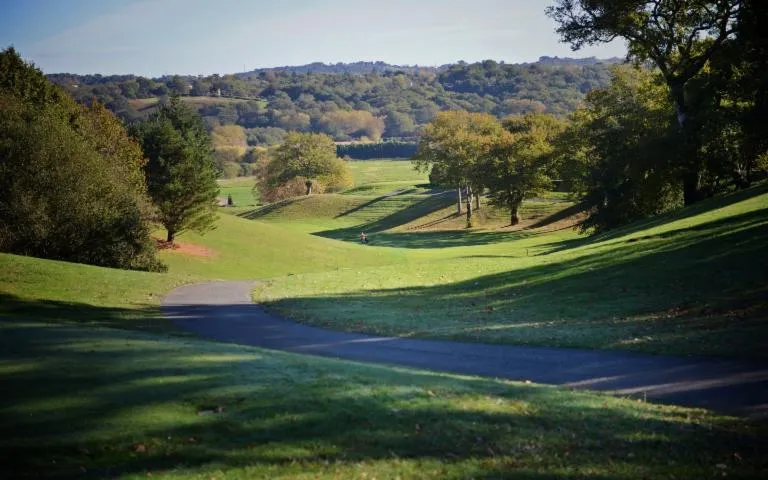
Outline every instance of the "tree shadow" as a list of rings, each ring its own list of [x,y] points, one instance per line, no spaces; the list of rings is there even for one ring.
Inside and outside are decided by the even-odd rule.
[[[768,346],[765,341],[768,336],[768,216],[763,209],[622,244],[608,251],[587,252],[575,258],[473,278],[457,283],[349,292],[337,295],[275,300],[266,305],[281,312],[300,312],[311,321],[350,331],[366,331],[380,334],[457,338],[481,341],[595,348],[618,348],[643,351],[726,355],[765,359]],[[482,241],[499,241],[495,233],[477,237]],[[435,235],[432,245],[452,239]],[[360,320],[361,310],[365,312],[365,320]]]
[[[696,216],[711,211],[722,208],[768,193],[768,182],[751,188],[707,199],[681,209],[676,210],[670,213],[653,217],[646,220],[635,222],[628,226],[615,229],[590,237],[595,241],[607,240],[617,238],[676,221]]]
[[[735,450],[744,458],[730,467],[730,474],[758,472],[765,461],[763,443],[740,422],[713,419],[699,411],[660,410],[643,404],[630,406],[615,399],[543,387],[515,385],[493,380],[461,378],[381,366],[368,366],[218,343],[72,325],[1,320],[0,351],[4,367],[0,372],[0,424],[3,434],[0,440],[5,478],[112,478],[129,475],[189,474],[218,477],[222,472],[252,476],[289,476],[311,473],[343,477],[357,476],[367,470],[376,475],[451,478],[506,476],[526,478],[560,478],[563,474],[585,478],[632,478],[638,475],[653,477],[668,473],[671,458],[703,476],[712,467],[683,459],[708,458],[726,462]],[[241,306],[219,306],[223,311]]]
[[[314,235],[338,240],[355,241],[359,232],[364,231],[369,234],[376,233],[376,243],[378,244],[379,233],[407,223],[444,208],[454,201],[449,195],[441,194],[426,196],[419,201],[409,205],[405,208],[370,222],[364,222],[356,226],[322,231],[314,233]],[[383,196],[340,215],[346,215],[365,207],[370,207],[373,203],[382,201],[392,196]]]

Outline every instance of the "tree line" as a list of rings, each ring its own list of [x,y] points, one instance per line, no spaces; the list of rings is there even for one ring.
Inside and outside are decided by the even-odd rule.
[[[575,47],[625,38],[635,65],[613,67],[609,86],[588,92],[582,105],[564,120],[538,112],[499,121],[489,115],[457,111],[440,113],[425,129],[414,161],[417,168],[430,169],[433,182],[457,189],[460,211],[462,193],[466,202],[467,224],[471,227],[472,207],[479,208],[480,194],[486,192],[492,201],[509,206],[513,225],[520,200],[550,186],[553,177],[563,181],[586,206],[589,216],[581,228],[599,232],[685,205],[722,192],[750,186],[756,179],[765,177],[768,164],[768,41],[760,27],[768,24],[768,12],[753,0],[726,0],[707,2],[660,0],[645,2],[584,1],[558,0],[546,11],[558,24],[561,38]]]
[[[398,69],[374,65],[362,74],[360,69],[267,69],[235,75],[187,76],[170,76],[154,79],[132,76],[112,76],[57,74],[48,77],[64,88],[81,104],[97,100],[126,121],[142,119],[150,109],[137,100],[157,97],[162,99],[173,94],[192,97],[224,97],[246,99],[238,102],[212,99],[197,106],[209,130],[218,125],[235,124],[245,128],[250,145],[279,144],[287,131],[324,133],[339,141],[386,138],[397,139],[417,136],[440,110],[460,110],[490,113],[500,118],[513,114],[540,112],[564,115],[574,110],[590,90],[606,86],[609,80],[611,63],[566,61],[560,62],[545,61],[529,64],[508,64],[488,60],[470,64],[463,62],[438,68],[417,67]]]
[[[174,99],[146,120],[128,128],[101,104],[79,105],[61,88],[53,84],[33,65],[25,63],[12,47],[0,52],[0,251],[4,252],[111,267],[155,271],[163,271],[166,267],[156,258],[156,243],[151,237],[153,225],[160,224],[168,231],[168,242],[185,229],[205,230],[213,224],[212,210],[218,189],[210,139],[200,118]]]

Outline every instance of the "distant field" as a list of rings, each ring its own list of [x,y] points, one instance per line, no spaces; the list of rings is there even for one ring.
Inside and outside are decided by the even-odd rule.
[[[220,190],[218,198],[226,201],[229,195],[231,195],[235,208],[241,209],[246,208],[252,208],[258,205],[258,200],[256,195],[254,195],[253,188],[255,181],[253,177],[239,177],[232,179],[224,179],[218,180]]]
[[[359,160],[347,162],[352,172],[355,186],[385,182],[403,182],[428,183],[428,175],[425,173],[420,173],[414,170],[412,161],[404,159],[384,159],[380,160]]]

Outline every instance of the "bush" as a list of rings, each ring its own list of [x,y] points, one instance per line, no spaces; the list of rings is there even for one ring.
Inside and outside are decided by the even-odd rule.
[[[18,254],[112,267],[159,271],[166,269],[156,258],[148,220],[150,209],[140,174],[141,152],[127,137],[113,116],[113,124],[99,122],[94,118],[105,114],[103,110],[78,109],[70,112],[58,105],[38,106],[7,96],[0,98],[0,251]],[[111,136],[121,138],[125,142],[111,144],[116,152],[109,156],[100,151],[100,141]]]

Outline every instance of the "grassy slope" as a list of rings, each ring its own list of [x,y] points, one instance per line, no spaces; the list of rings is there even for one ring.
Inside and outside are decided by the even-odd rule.
[[[253,177],[239,177],[239,178],[219,180],[219,188],[220,186],[219,198],[226,200],[230,194],[236,208],[252,208],[258,205],[257,199],[253,192],[253,188],[255,181]]]
[[[399,261],[405,255],[393,249],[366,249],[361,245],[338,242],[301,233],[281,226],[228,215],[220,215],[217,228],[203,236],[190,232],[185,233],[178,241],[205,246],[212,250],[213,256],[192,258],[188,255],[170,250],[163,251],[160,258],[169,265],[171,272],[194,275],[211,279],[254,279],[301,273],[362,267],[378,266]]]
[[[664,353],[725,355],[768,359],[766,315],[768,292],[768,188],[764,186],[728,197],[713,199],[670,217],[638,225],[595,239],[578,238],[571,230],[539,235],[510,232],[395,232],[376,235],[375,244],[419,250],[418,255],[408,255],[409,262],[372,269],[358,269],[356,275],[329,272],[275,279],[257,288],[256,299],[288,316],[331,328],[376,333],[464,339],[477,341],[599,348],[615,348]]]
[[[335,299],[349,300],[339,311],[357,308],[357,301],[372,301],[362,312],[393,308],[401,284],[403,295],[398,299],[409,305],[421,294],[420,301],[436,315],[434,303],[445,302],[447,315],[454,308],[464,308],[456,299],[479,299],[474,276],[491,296],[516,287],[516,269],[527,274],[522,279],[547,279],[551,283],[555,274],[528,277],[540,260],[522,256],[567,249],[542,258],[589,259],[579,271],[574,263],[562,276],[585,274],[597,288],[605,285],[586,272],[599,265],[592,253],[618,253],[621,247],[648,246],[661,251],[680,239],[679,247],[713,235],[700,216],[586,244],[569,230],[540,236],[520,232],[386,232],[375,235],[375,243],[400,248],[354,246],[300,232],[311,228],[338,229],[350,225],[339,219],[316,220],[316,226],[286,229],[283,224],[268,223],[223,215],[218,229],[204,237],[182,235],[181,241],[208,245],[220,254],[213,261],[176,252],[163,252],[174,273],[158,275],[85,266],[0,254],[0,452],[5,476],[17,478],[34,470],[34,477],[51,475],[53,478],[421,478],[513,477],[547,479],[549,477],[655,478],[729,476],[758,478],[767,466],[764,426],[720,417],[699,410],[665,407],[552,388],[363,365],[184,338],[65,324],[21,321],[19,315],[145,328],[158,324],[154,315],[159,295],[174,285],[199,278],[247,278],[283,275],[293,270],[319,272],[278,279],[271,287],[304,285],[325,308]],[[716,231],[723,235],[745,235],[739,246],[750,251],[762,204],[738,204],[739,221],[721,224]],[[324,272],[335,262],[355,268],[342,274]],[[200,415],[198,411],[223,406],[222,414]],[[671,238],[671,225],[692,230]],[[709,212],[710,220],[722,221],[726,212]],[[340,282],[342,278],[364,284],[365,290]],[[625,259],[643,259],[642,250]],[[321,288],[314,281],[332,281]]]
[[[158,274],[111,269],[4,254],[0,254],[0,316],[30,317],[83,322],[95,324],[134,328],[164,329],[168,326],[159,316],[158,306],[162,295],[173,287],[200,279],[196,277],[177,274]]]
[[[593,477],[623,479],[646,478],[706,478],[726,472],[731,477],[758,478],[766,467],[764,427],[691,409],[658,406],[604,396],[545,387],[351,363],[210,342],[115,330],[30,322],[0,322],[0,431],[14,433],[0,436],[5,478],[43,477],[62,478],[178,478],[201,479],[300,478],[516,478]]]

